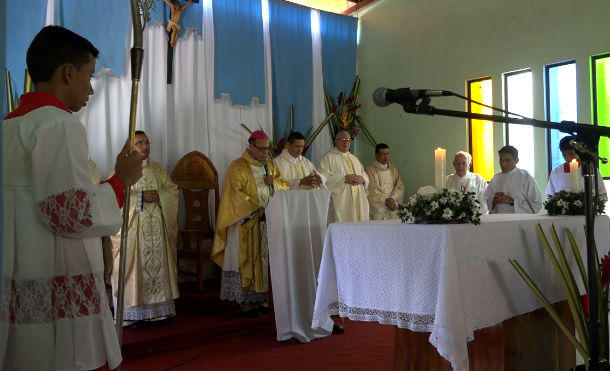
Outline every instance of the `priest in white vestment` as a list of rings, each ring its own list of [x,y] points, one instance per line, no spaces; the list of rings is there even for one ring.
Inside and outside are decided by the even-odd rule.
[[[313,163],[302,155],[305,144],[305,137],[300,132],[291,132],[286,141],[286,147],[281,154],[274,158],[273,161],[280,171],[281,176],[288,181],[290,185],[290,189],[306,189],[325,188],[325,179],[317,171]]]
[[[326,186],[332,192],[331,197],[331,211],[329,211],[329,222],[369,221],[369,205],[366,192],[370,180],[358,158],[349,152],[351,144],[351,138],[349,132],[345,131],[339,131],[334,139],[335,147],[325,154],[321,159],[318,168],[320,174],[326,177]]]
[[[570,162],[573,160],[578,160],[578,166],[580,190],[584,190],[584,177],[582,174],[579,156],[570,144],[570,141],[576,137],[573,136],[566,136],[560,140],[559,147],[563,157],[567,161],[563,164],[556,166],[550,173],[546,191],[547,198],[562,190],[571,191],[571,179]],[[600,196],[607,196],[606,191],[602,177],[598,169],[597,180],[597,186]],[[595,187],[592,192],[595,194]]]
[[[488,185],[484,193],[488,208],[490,213],[507,213],[530,214],[536,214],[541,210],[542,206],[541,193],[534,178],[525,170],[516,167],[519,160],[518,155],[518,151],[515,147],[507,145],[499,150],[500,164],[502,171],[494,176]]]
[[[143,165],[142,176],[130,191],[129,228],[127,246],[123,326],[139,327],[142,321],[152,321],[163,320],[176,314],[174,300],[179,297],[177,267],[177,222],[179,191],[177,185],[172,182],[169,175],[163,166],[149,158],[150,144],[147,135],[142,131],[136,131],[134,143]],[[113,297],[116,305],[118,292],[121,233],[112,236],[114,266],[112,274]]]
[[[369,178],[368,192],[369,210],[369,216],[370,220],[381,220],[398,219],[396,212],[398,205],[403,201],[404,195],[404,185],[397,168],[390,162],[390,149],[388,145],[384,143],[378,143],[375,149],[375,160],[364,169]]]
[[[116,158],[116,176],[101,184],[94,184],[88,160],[88,146],[85,128],[72,113],[80,110],[93,92],[90,81],[95,71],[95,59],[99,52],[88,40],[62,27],[48,25],[36,35],[27,51],[27,64],[35,91],[22,95],[19,106],[2,121],[3,199],[2,289],[0,319],[0,370],[93,370],[107,365],[112,370],[121,364],[121,351],[107,299],[104,281],[101,236],[113,234],[120,228],[122,219],[119,209],[123,204],[124,187],[133,184],[141,175],[141,163],[127,144]]]
[[[484,192],[487,186],[487,183],[482,176],[469,171],[472,160],[470,153],[463,151],[458,151],[455,155],[453,163],[455,173],[451,174],[446,177],[446,188],[459,190],[464,193],[471,192],[475,194],[474,197],[480,203],[479,207],[482,214],[488,214],[488,209],[486,200],[484,197]]]

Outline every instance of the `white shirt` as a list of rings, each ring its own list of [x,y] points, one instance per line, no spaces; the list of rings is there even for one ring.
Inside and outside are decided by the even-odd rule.
[[[541,194],[535,180],[526,170],[516,168],[507,173],[500,172],[494,176],[488,185],[484,193],[484,198],[486,199],[488,208],[491,213],[507,213],[530,214],[537,214],[542,208]],[[514,201],[514,205],[501,203],[492,208],[494,195],[499,192],[501,192],[511,197]]]
[[[482,214],[487,214],[488,210],[487,203],[484,197],[484,192],[487,186],[487,183],[481,175],[467,171],[465,175],[461,177],[456,174],[451,174],[446,177],[446,187],[458,190],[464,193],[469,192],[475,193],[475,197],[480,203],[480,210]]]
[[[547,196],[551,196],[558,192],[562,190],[571,190],[571,178],[568,164],[568,173],[564,170],[565,163],[554,168],[549,176],[547,187],[545,192]],[[598,189],[600,194],[606,193],[606,190],[603,181],[602,177],[598,169]],[[581,171],[579,166],[579,178],[581,189],[584,189],[584,178]]]

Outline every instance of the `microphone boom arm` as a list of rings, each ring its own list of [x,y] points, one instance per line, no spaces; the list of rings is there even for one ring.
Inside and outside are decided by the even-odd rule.
[[[610,127],[597,126],[566,121],[560,123],[504,116],[490,115],[468,112],[439,109],[429,105],[430,97],[424,97],[418,105],[416,100],[402,105],[405,112],[417,114],[440,115],[446,116],[525,125],[548,129],[556,129],[562,132],[575,135],[586,141],[591,147],[588,151],[582,152],[576,149],[582,161],[582,168],[585,184],[585,230],[587,253],[587,261],[588,283],[591,289],[589,293],[588,341],[590,345],[589,358],[589,370],[594,371],[606,370],[607,362],[600,358],[600,349],[599,332],[601,325],[599,318],[608,314],[606,313],[599,313],[598,304],[603,298],[598,297],[597,289],[592,289],[597,286],[597,278],[594,272],[599,269],[594,234],[596,212],[593,203],[593,180],[597,190],[598,162],[599,158],[596,154],[600,137],[610,137]],[[600,195],[596,192],[595,196]]]

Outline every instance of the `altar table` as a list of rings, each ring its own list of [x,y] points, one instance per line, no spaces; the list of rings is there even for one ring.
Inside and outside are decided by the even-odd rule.
[[[319,269],[327,225],[327,219],[330,200],[330,190],[291,190],[276,192],[266,209],[270,268],[275,319],[278,341],[295,338],[302,342],[306,342],[328,335],[323,331],[311,329],[311,325],[316,289],[316,279]]]
[[[399,221],[383,222],[339,223],[331,224],[327,232],[318,281],[312,328],[330,333],[333,322],[330,316],[335,314],[355,320],[379,322],[418,332],[430,332],[429,341],[443,358],[449,361],[454,370],[469,370],[468,342],[474,340],[475,330],[484,329],[516,316],[534,311],[543,307],[509,262],[509,258],[517,260],[552,303],[560,302],[564,297],[554,269],[536,234],[535,227],[540,223],[550,241],[549,228],[555,225],[573,270],[577,270],[565,233],[565,228],[570,228],[586,262],[586,245],[584,233],[584,216],[551,217],[546,215],[483,215],[481,225],[463,224],[404,224]],[[610,225],[608,216],[596,216],[595,234],[599,256],[607,254],[610,246]]]

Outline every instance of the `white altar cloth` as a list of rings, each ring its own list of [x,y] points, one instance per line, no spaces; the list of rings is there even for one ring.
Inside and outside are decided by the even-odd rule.
[[[540,223],[550,242],[550,226],[554,224],[573,271],[577,270],[564,230],[570,227],[586,263],[586,245],[584,233],[584,216],[555,217],[535,215],[498,214],[482,216],[482,225],[462,224],[429,225],[421,224],[403,224],[397,221],[330,224],[327,232],[319,276],[312,327],[330,334],[333,322],[330,316],[335,314],[355,320],[374,321],[422,332],[431,332],[430,341],[455,370],[469,370],[467,342],[474,339],[473,331],[497,324],[512,317],[538,309],[542,306],[511,265],[509,259],[517,260],[551,302],[564,300],[560,285],[549,258],[540,243],[535,230],[536,225]],[[595,237],[600,257],[609,252],[610,229],[608,215],[596,216]]]
[[[327,225],[327,219],[331,192],[326,190],[292,190],[288,191],[277,191],[266,208],[270,268],[275,318],[278,342],[294,337],[303,343],[327,335],[325,331],[311,329],[311,321],[315,300],[317,273],[318,275]]]

